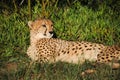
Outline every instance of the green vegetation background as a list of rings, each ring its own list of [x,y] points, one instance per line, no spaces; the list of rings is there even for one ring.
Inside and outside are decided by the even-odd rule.
[[[90,75],[84,76],[80,76],[81,72],[89,68],[93,68],[95,67],[88,62],[82,65],[78,65],[63,63],[59,62],[55,64],[43,64],[45,65],[37,64],[32,64],[32,66],[30,66],[30,59],[26,56],[26,51],[29,45],[29,29],[26,23],[30,20],[35,20],[36,18],[45,16],[47,18],[51,19],[54,23],[54,30],[57,37],[63,39],[68,40],[81,41],[81,40],[93,42],[100,43],[107,45],[114,45],[112,44],[119,45],[120,43],[120,1],[116,0],[62,0],[30,0],[23,0],[19,1],[15,0],[1,0],[0,5],[0,80],[120,80],[120,69],[116,70],[112,70],[109,66],[104,65],[96,67],[97,71],[96,73]],[[14,69],[12,68],[11,70],[10,66],[14,67]]]

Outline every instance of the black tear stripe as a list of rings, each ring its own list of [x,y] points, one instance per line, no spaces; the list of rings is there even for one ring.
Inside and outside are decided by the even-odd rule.
[[[44,33],[45,37],[46,36],[47,28],[46,29]]]

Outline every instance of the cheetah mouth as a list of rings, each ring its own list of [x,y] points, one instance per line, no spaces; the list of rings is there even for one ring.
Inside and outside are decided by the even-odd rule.
[[[49,38],[53,37],[53,31],[47,32],[47,31],[46,29],[43,35],[44,36]]]
[[[51,35],[48,37],[52,38],[53,36],[53,34],[49,34]]]
[[[45,34],[47,33],[43,34],[44,36],[48,38],[52,38],[53,36],[53,34]]]

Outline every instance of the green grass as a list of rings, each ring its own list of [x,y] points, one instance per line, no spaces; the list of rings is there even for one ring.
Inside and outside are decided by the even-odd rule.
[[[22,9],[21,9],[19,14],[15,13],[9,14],[0,14],[0,80],[118,80],[120,79],[119,74],[120,76],[120,69],[114,70],[110,69],[112,68],[106,65],[103,65],[95,67],[90,63],[86,63],[82,65],[78,65],[59,62],[54,64],[42,64],[44,65],[38,64],[33,63],[35,64],[30,65],[30,60],[26,54],[26,51],[29,45],[29,30],[27,25],[28,19],[27,13],[27,9],[26,7]],[[94,11],[84,6],[82,6],[77,2],[68,7],[68,6],[62,8],[53,6],[51,9],[51,7],[47,7],[47,13],[51,14],[49,18],[54,22],[54,30],[56,34],[57,38],[59,38],[67,40],[75,40],[79,41],[83,40],[92,42],[101,43],[107,45],[120,44],[120,22],[119,24],[120,18],[114,19],[111,16],[113,12],[109,9],[108,13],[105,13],[105,9],[102,9],[98,11]],[[41,12],[40,4],[37,3],[33,8],[33,20],[39,16],[43,15]],[[87,76],[81,76],[81,73],[87,69],[96,69],[97,71],[96,73],[85,75]],[[10,66],[7,64],[13,64],[11,63],[16,63],[12,66],[18,65],[17,66],[14,70],[9,69]]]

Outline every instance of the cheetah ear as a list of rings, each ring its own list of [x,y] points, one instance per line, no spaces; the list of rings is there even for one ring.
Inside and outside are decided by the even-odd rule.
[[[33,24],[33,22],[32,21],[28,21],[28,25],[30,29],[32,28]]]

